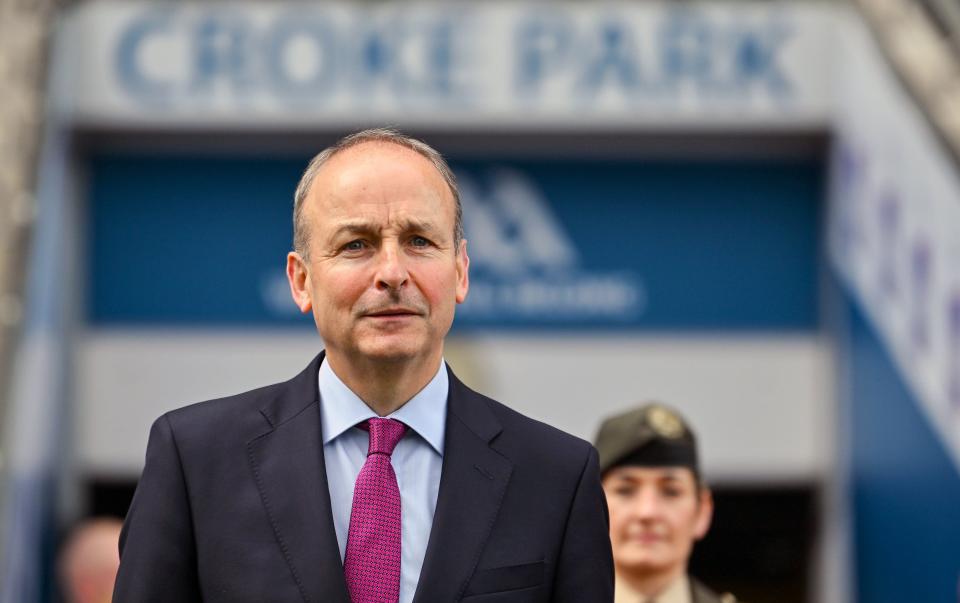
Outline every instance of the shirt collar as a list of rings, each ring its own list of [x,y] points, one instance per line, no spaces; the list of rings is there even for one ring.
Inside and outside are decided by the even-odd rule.
[[[445,364],[442,360],[437,373],[425,387],[396,411],[386,417],[401,421],[430,444],[442,456],[449,382]],[[359,423],[377,416],[334,372],[325,360],[320,366],[318,379],[323,443],[325,445]]]

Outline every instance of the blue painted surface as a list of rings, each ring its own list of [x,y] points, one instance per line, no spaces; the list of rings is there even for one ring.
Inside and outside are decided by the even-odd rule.
[[[887,351],[859,310],[851,305],[849,342],[852,395],[852,487],[857,598],[860,603],[953,603],[960,599],[960,474],[913,396],[902,381]]]
[[[100,158],[92,161],[89,229],[90,263],[88,314],[93,323],[122,324],[176,323],[201,325],[262,322],[266,319],[257,277],[265,271],[283,267],[291,236],[292,194],[304,166],[299,162],[243,159],[125,158]]]
[[[606,163],[574,162],[566,165],[552,162],[517,164],[537,181],[581,251],[585,269],[636,271],[648,294],[647,305],[632,323],[637,327],[659,329],[813,329],[818,322],[817,295],[820,202],[820,167],[814,163],[701,163],[634,162]]]
[[[536,243],[528,222],[511,220],[508,211],[523,200],[505,194],[501,176],[505,167],[542,201],[558,235],[569,246],[574,260],[535,262],[522,253],[512,272],[472,254],[471,296],[458,314],[455,329],[490,328],[685,330],[812,330],[818,325],[818,261],[822,168],[817,161],[684,163],[674,162],[495,161],[452,162],[459,176],[477,192],[477,206],[489,208],[495,244],[525,250]],[[310,320],[294,313],[282,285],[284,255],[290,244],[291,195],[307,158],[235,158],[131,156],[98,156],[91,160],[88,320],[98,325],[308,325]],[[584,300],[573,293],[595,291],[597,282],[610,283],[614,291],[604,298]],[[468,237],[476,226],[467,212]]]

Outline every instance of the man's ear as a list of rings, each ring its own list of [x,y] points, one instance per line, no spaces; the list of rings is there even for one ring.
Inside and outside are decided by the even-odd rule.
[[[307,267],[305,260],[295,251],[290,251],[287,256],[287,261],[286,272],[293,300],[302,313],[309,313],[312,309],[312,305],[309,273]]]
[[[460,247],[456,258],[457,268],[456,302],[459,304],[465,302],[469,288],[469,258],[467,254],[467,242],[464,238],[460,243]]]
[[[698,508],[694,533],[696,540],[702,539],[707,533],[711,525],[714,506],[711,489],[701,484],[699,495]]]

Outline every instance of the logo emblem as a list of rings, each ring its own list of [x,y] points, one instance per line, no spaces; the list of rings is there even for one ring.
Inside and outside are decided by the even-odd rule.
[[[672,412],[664,407],[654,406],[647,412],[647,422],[652,429],[661,437],[672,439],[677,439],[683,436],[685,430],[682,421]]]

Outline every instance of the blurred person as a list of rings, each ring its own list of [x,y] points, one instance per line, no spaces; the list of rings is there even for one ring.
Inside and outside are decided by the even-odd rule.
[[[529,419],[463,386],[443,360],[443,345],[457,306],[467,297],[469,262],[456,183],[444,159],[428,145],[390,130],[368,130],[347,137],[311,160],[296,190],[294,205],[294,250],[287,255],[287,274],[293,298],[302,313],[311,312],[326,349],[292,380],[231,397],[190,406],[163,415],[152,427],[142,476],[121,535],[121,564],[114,600],[119,603],[307,601],[345,603],[425,603],[463,601],[607,603],[613,599],[613,566],[596,450],[586,442]]]
[[[661,404],[649,404],[606,419],[599,429],[596,440],[604,489],[609,509],[611,539],[616,577],[615,603],[731,603],[737,600],[730,593],[719,596],[695,579],[687,575],[687,565],[695,543],[707,534],[712,520],[713,504],[711,491],[701,479],[695,435],[679,413]]]
[[[110,603],[119,565],[118,544],[122,523],[118,518],[95,518],[85,520],[72,529],[60,552],[58,560],[58,574],[62,593],[65,603]]]

